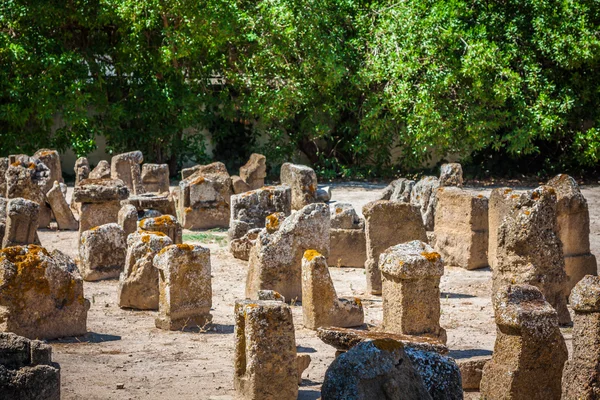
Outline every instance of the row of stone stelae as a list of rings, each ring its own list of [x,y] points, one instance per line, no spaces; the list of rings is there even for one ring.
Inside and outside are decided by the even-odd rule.
[[[295,268],[289,263],[297,265],[299,259],[298,254],[302,255],[302,249],[319,249],[319,246],[323,247],[324,237],[327,233],[333,233],[334,227],[330,230],[328,225],[325,229],[321,229],[322,233],[320,238],[318,233],[318,229],[315,230],[315,220],[319,220],[313,216],[319,214],[328,216],[325,219],[329,220],[327,208],[321,207],[308,207],[293,215],[298,218],[283,219],[289,211],[291,204],[282,206],[283,210],[277,210],[278,214],[271,214],[269,207],[264,208],[258,207],[262,214],[269,214],[261,218],[266,219],[266,227],[264,230],[264,236],[272,235],[273,237],[266,241],[267,245],[261,250],[261,245],[255,246],[251,244],[252,251],[254,251],[254,263],[250,254],[251,260],[247,283],[247,294],[249,298],[258,293],[256,289],[264,286],[278,289],[292,298],[298,298],[304,288],[299,285],[295,284],[299,275],[298,268]],[[310,195],[315,193],[316,183],[316,178],[313,179],[314,173],[306,167],[289,165],[288,169],[282,167],[282,182],[283,180],[284,171],[289,170],[293,181],[290,189],[285,187],[275,188],[267,188],[256,193],[247,193],[236,197],[247,198],[251,198],[258,197],[260,202],[261,194],[266,193],[267,201],[275,198],[274,203],[277,204],[277,198],[281,204],[281,197],[287,196],[288,200],[283,201],[284,204],[293,203],[293,200],[298,200],[294,206],[299,207],[314,200]],[[428,238],[424,234],[424,229],[419,229],[417,221],[420,219],[414,217],[415,213],[408,210],[414,210],[415,207],[402,207],[401,204],[395,204],[379,202],[368,206],[372,208],[365,207],[364,213],[367,218],[366,240],[370,259],[377,259],[377,244],[380,248],[379,253],[386,247],[386,244],[377,243],[377,239],[369,241],[369,215],[379,215],[384,216],[391,213],[391,216],[404,215],[399,219],[414,221],[415,228],[411,229],[406,229],[406,225],[402,222],[403,230],[409,230],[408,236],[417,236],[419,237],[395,238],[396,243],[414,239],[418,239],[426,242]],[[322,301],[318,297],[331,291],[320,289],[314,291],[317,295],[314,301],[315,310],[318,310],[320,305],[321,311],[314,311],[313,313],[318,315],[326,321],[334,316],[339,319],[345,320],[343,310],[348,311],[348,318],[354,325],[359,319],[357,310],[360,309],[360,302],[356,300],[348,302],[341,299],[337,299],[333,289],[333,296],[325,297],[328,301]],[[77,185],[87,187],[87,191],[81,190],[81,195],[77,198],[74,194],[74,199],[80,199],[82,204],[86,204],[85,199],[89,200],[91,204],[97,204],[90,201],[100,200],[105,201],[111,201],[118,200],[124,191],[119,184],[99,184],[99,182],[93,182],[88,185]],[[116,233],[120,227],[114,223],[112,227],[108,225],[97,228],[95,226],[91,229],[85,231],[81,241],[83,250],[79,253],[85,253],[86,243],[93,248],[100,250],[106,246],[115,245],[107,242],[111,242],[114,237],[118,236]],[[277,260],[273,266],[268,258],[269,248],[272,250],[293,243],[294,254],[286,254],[287,259]],[[151,235],[159,236],[158,242],[166,241],[165,236],[169,236],[171,241],[180,242],[181,229],[177,227],[175,218],[170,218],[168,222],[175,224],[175,229],[167,230],[167,235],[159,233]],[[343,213],[347,210],[351,220],[351,229],[361,225],[359,220],[357,224],[357,217],[354,211],[345,207],[334,207],[332,210],[332,217]],[[313,271],[306,273],[309,277],[312,273],[312,277],[313,284],[320,285],[332,289],[333,287],[327,273],[328,284],[323,285],[324,279],[319,278],[315,279],[315,276],[319,277],[319,269],[313,267]],[[378,272],[380,266],[384,277],[389,273],[382,262],[381,265],[377,265],[371,266],[371,277],[375,275],[375,279],[369,278],[377,284],[377,279],[380,275]],[[205,179],[200,179],[196,176],[187,187],[187,190],[192,192],[192,198],[194,198],[194,187],[205,183]],[[282,277],[277,275],[283,273],[284,278],[283,281],[288,282],[294,282],[291,288],[285,287],[279,288],[277,282]],[[98,264],[94,266],[92,261],[90,271],[95,269],[102,273],[106,272],[106,265]],[[147,228],[151,231],[159,231],[158,227],[164,224],[165,221],[154,221],[153,225]],[[134,205],[128,204],[119,209],[122,214],[129,214],[122,211],[127,208],[131,210],[140,204],[134,203]],[[206,189],[202,189],[199,193],[195,193],[195,196],[202,198],[206,201]],[[441,328],[439,328],[439,321],[436,321],[437,326],[432,333],[440,337]],[[90,254],[111,254],[116,253],[111,251],[91,251]],[[326,263],[322,255],[315,258],[320,261],[320,270],[323,270],[322,265]],[[232,201],[232,218],[234,223],[236,219],[233,215],[235,207],[235,197]],[[125,227],[127,218],[119,218],[121,225],[121,229]],[[389,223],[389,219],[384,217],[381,224],[378,228],[382,227]],[[391,233],[384,234],[378,233],[381,236],[394,236],[394,227],[392,226]],[[437,283],[433,282],[433,288],[438,287],[437,299],[439,296],[439,278],[438,276]],[[348,218],[338,218],[343,226],[348,223]],[[97,277],[90,276],[90,280],[106,278],[107,276],[100,275]],[[186,193],[186,185],[180,185],[180,193]],[[230,229],[230,236],[236,229],[233,223]],[[426,224],[426,213],[422,213],[423,224]],[[281,256],[282,252],[274,251],[273,255]],[[438,197],[443,197],[442,190],[438,190]],[[119,286],[122,294],[122,287],[127,286],[121,282]],[[386,212],[386,206],[392,206],[397,208],[388,209]],[[305,312],[305,320],[311,312]],[[289,279],[290,270],[293,270],[291,279]],[[147,212],[147,209],[143,208],[139,212]],[[209,166],[209,168],[216,169],[214,164]],[[433,250],[425,253],[434,255]],[[439,320],[439,300],[438,303],[438,315],[437,320]],[[145,197],[143,200],[149,201],[150,197]],[[91,243],[100,242],[95,245],[89,245],[90,241]],[[362,322],[362,309],[360,315],[360,322]],[[127,263],[124,272],[127,276]],[[326,254],[328,253],[327,249],[321,251]],[[219,185],[212,185],[213,190]],[[384,325],[385,323],[385,306],[384,308]],[[145,296],[134,295],[133,297],[143,297]],[[316,245],[310,246],[311,241]],[[432,237],[436,238],[436,231]],[[331,221],[336,221],[336,218],[332,218]],[[103,235],[101,235],[104,231],[108,232]],[[150,234],[146,234],[144,237],[150,236]],[[94,240],[95,235],[99,239]],[[104,237],[104,243],[100,238]],[[319,255],[316,251],[313,255]],[[367,271],[370,267],[367,263]],[[343,326],[343,322],[337,324]],[[306,233],[300,232],[305,229]],[[287,222],[284,224],[280,223],[283,221]],[[332,222],[332,227],[336,224]],[[372,226],[377,225],[372,222]],[[431,313],[427,312],[425,314],[429,315]],[[409,326],[414,326],[412,322]],[[532,197],[537,196],[533,193]],[[153,240],[145,239],[150,242]],[[394,292],[403,292],[400,290]],[[258,243],[262,244],[263,240]],[[100,189],[96,189],[99,185]],[[288,192],[292,192],[291,196]],[[276,194],[280,194],[279,198]],[[431,275],[435,277],[435,273]],[[134,294],[136,289],[133,289]],[[217,170],[219,166],[217,163]],[[151,298],[154,296],[147,296]]]

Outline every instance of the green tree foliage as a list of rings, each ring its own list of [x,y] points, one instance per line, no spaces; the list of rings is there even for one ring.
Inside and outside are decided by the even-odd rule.
[[[105,135],[111,151],[141,149],[148,160],[169,163],[173,171],[185,160],[207,161],[201,131],[211,132],[215,157],[236,169],[253,150],[264,151],[275,165],[301,153],[325,177],[361,177],[418,168],[432,158],[456,152],[475,164],[492,156],[516,160],[534,156],[535,164],[548,173],[592,167],[600,160],[599,114],[600,2],[596,0],[507,0],[502,2],[447,0],[382,1],[364,0],[97,0],[45,1],[5,0],[0,5],[0,153],[29,152],[44,145],[72,149],[81,156],[94,148],[96,135]]]

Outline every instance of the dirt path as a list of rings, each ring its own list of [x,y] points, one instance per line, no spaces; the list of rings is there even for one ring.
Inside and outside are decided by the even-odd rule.
[[[229,253],[224,240],[216,240],[227,235],[224,231],[203,235],[201,244],[210,247],[213,279],[213,309],[214,325],[205,332],[166,332],[154,327],[155,312],[121,310],[116,303],[117,281],[107,281],[84,284],[85,295],[92,303],[88,318],[89,333],[86,337],[52,342],[54,359],[62,365],[62,399],[233,399],[233,309],[235,300],[243,298],[247,263],[234,259]],[[491,354],[495,338],[495,328],[490,300],[491,274],[489,270],[468,271],[456,268],[447,268],[441,283],[442,326],[447,330],[450,355],[457,358]],[[317,399],[326,368],[334,359],[334,349],[322,343],[311,330],[303,329],[301,307],[294,306],[293,311],[298,349],[311,355],[313,361],[305,374],[300,390],[300,399]],[[339,296],[360,296],[366,308],[366,322],[377,326],[382,320],[381,298],[364,294],[366,285],[364,270],[331,268],[331,274]],[[368,202],[377,198],[384,185],[356,184],[333,185],[334,200],[352,203],[359,210]],[[585,187],[583,191],[590,205],[592,253],[600,255],[600,187]],[[57,248],[75,257],[77,253],[76,232],[41,231],[40,236],[43,245],[50,249]],[[563,331],[570,347],[570,328]],[[185,231],[185,237],[189,240],[191,232]]]

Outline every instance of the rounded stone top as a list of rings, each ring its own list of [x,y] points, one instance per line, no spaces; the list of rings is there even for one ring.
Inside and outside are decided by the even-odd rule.
[[[144,229],[148,229],[160,227],[172,227],[178,224],[177,220],[174,216],[170,215],[161,215],[161,216],[150,218],[145,218],[141,220],[138,224],[139,228]]]
[[[556,310],[547,302],[539,289],[531,285],[523,284],[521,285],[508,285],[499,289],[497,293],[493,296],[493,303],[495,314],[495,318],[497,325],[519,329],[524,328],[531,330],[537,329],[541,334],[554,327],[558,328],[558,318]]]
[[[43,258],[51,258],[50,253],[43,247],[31,244],[29,245],[8,247],[0,250],[0,261],[7,261],[21,268],[30,267],[37,265],[41,262]]]
[[[570,297],[570,302],[574,310],[580,312],[600,312],[600,277],[591,275],[587,275],[578,282],[572,291]]]
[[[438,277],[443,275],[444,271],[443,261],[441,255],[435,251],[431,246],[418,240],[400,244],[390,247],[380,255],[379,263],[380,269],[383,274],[402,279],[417,279],[427,277]]]

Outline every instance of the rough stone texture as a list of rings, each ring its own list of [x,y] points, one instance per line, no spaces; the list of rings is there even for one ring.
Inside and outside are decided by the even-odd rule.
[[[296,400],[298,395],[298,366],[293,319],[290,307],[279,301],[246,301],[235,302],[235,324],[234,387],[236,391],[236,398],[247,400]]]
[[[118,278],[124,267],[127,248],[125,233],[119,224],[115,223],[111,223],[95,227],[83,232],[80,239],[79,250],[80,262],[79,266],[83,279],[87,281],[95,281],[105,279]]]
[[[567,175],[561,173],[547,183],[557,192],[557,216],[559,237],[563,245],[563,252],[565,260],[565,269],[567,276],[565,291],[567,297],[570,293],[572,288],[586,275],[597,275],[597,264],[595,256],[590,253],[590,222],[588,205],[575,180]]]
[[[8,199],[4,198],[5,197],[0,197],[0,239],[2,240],[4,239],[6,224],[7,215],[6,217]],[[2,248],[2,241],[0,241],[0,248]]]
[[[390,247],[400,243],[408,242],[414,240],[427,241],[427,235],[421,217],[417,208],[411,204],[381,200],[366,204],[363,208],[363,214],[365,218],[365,223],[367,258],[365,265],[367,280],[367,292],[373,294],[381,294],[381,274],[379,268],[379,255]]]
[[[412,189],[410,201],[413,205],[417,206],[421,214],[424,225],[427,231],[431,231],[434,229],[435,215],[435,211],[437,203],[436,193],[440,185],[438,178],[433,176],[426,176],[417,182]]]
[[[45,207],[45,193],[44,189],[48,184],[50,177],[50,171],[46,165],[36,158],[25,156],[18,156],[15,161],[10,164],[5,175],[7,187],[6,197],[10,199],[15,198],[22,198],[33,201]]]
[[[59,154],[56,150],[46,149],[39,149],[32,157],[39,159],[49,170],[49,175],[46,181],[46,185],[42,188],[43,193],[45,193],[52,188],[54,182],[56,181],[60,183],[64,182],[62,175],[61,163]]]
[[[6,217],[5,230],[2,243],[3,248],[20,245],[39,244],[39,239],[37,235],[39,212],[40,207],[38,203],[21,198],[12,198],[6,204]]]
[[[118,289],[117,291],[119,308],[130,308],[142,310],[158,310],[159,306],[159,276],[158,269],[154,268],[153,263],[154,257],[164,248],[173,244],[172,240],[167,236],[161,233],[151,232],[137,232],[127,236],[127,252],[124,269],[120,276]]]
[[[286,186],[270,186],[237,195],[231,196],[231,213],[230,226],[228,232],[231,249],[237,248],[248,240],[243,238],[251,229],[264,227],[267,216],[281,211],[285,216],[289,216],[291,212],[291,189]]]
[[[131,234],[137,231],[138,221],[138,213],[136,208],[133,205],[127,204],[121,207],[118,213],[118,223],[123,230],[126,238]]]
[[[308,354],[298,354],[297,357],[298,382],[299,386],[302,382],[302,376],[303,372],[307,369],[310,364],[311,360],[311,356]]]
[[[174,244],[179,244],[183,243],[182,238],[182,230],[181,226],[175,217],[171,215],[161,215],[163,216],[152,218],[145,218],[140,221],[138,225],[140,231],[155,232],[161,232],[168,236]]]
[[[73,266],[73,262],[66,255],[56,252],[51,254],[42,247],[35,245],[9,247],[0,251],[0,331],[15,333],[28,338],[53,339],[62,337],[84,335],[86,331],[87,312],[90,306],[89,302],[83,296],[83,281]]]
[[[304,324],[306,328],[315,330],[321,327],[350,327],[362,325],[364,321],[364,312],[361,301],[357,298],[351,299],[338,298],[334,285],[329,273],[326,258],[314,250],[307,250],[304,254],[302,261],[302,311]]]
[[[406,348],[405,351],[412,363],[415,369],[419,374],[423,380],[424,384],[432,399],[437,400],[463,400],[463,391],[460,370],[454,359],[441,355],[436,352],[430,352],[412,348]]]
[[[554,190],[546,185],[534,190],[521,194],[504,217],[502,223],[498,229],[498,244],[496,258],[496,265],[493,271],[493,280],[492,291],[496,292],[505,285],[511,284],[529,284],[539,288],[548,302],[557,310],[560,324],[569,324],[571,320],[566,305],[566,298],[564,294],[566,279],[565,266],[561,243],[558,233],[558,227],[556,213],[556,195]]]
[[[556,310],[547,302],[539,289],[530,285],[508,285],[499,290],[493,297],[497,334],[492,360],[485,364],[480,385],[482,399],[532,399],[557,400],[561,398],[561,380],[563,365],[567,359],[567,349],[562,335],[559,329]]]
[[[111,177],[111,169],[110,164],[109,162],[105,160],[101,160],[91,172],[90,172],[88,177],[84,178],[85,179],[110,179]]]
[[[508,212],[518,203],[519,195],[513,191],[513,189],[506,187],[494,189],[490,195],[488,205],[488,223],[489,227],[488,248],[488,262],[492,270],[495,268],[497,255],[498,243],[498,230]]]
[[[291,187],[291,191],[292,197],[291,206],[293,210],[299,210],[309,204],[316,202],[317,180],[316,175],[313,169],[307,166],[289,163],[285,163],[281,166],[280,177],[281,184]]]
[[[79,228],[79,237],[81,237],[82,233],[95,227],[111,223],[118,223],[118,214],[121,207],[120,203],[117,199],[116,201],[109,201],[102,203],[84,203],[80,205],[81,213],[80,211]]]
[[[81,157],[76,160],[74,167],[75,177],[75,186],[79,186],[80,182],[88,178],[90,174],[90,166],[88,161],[86,157]]]
[[[197,166],[194,173],[181,181],[179,185],[180,189],[179,212],[182,222],[182,226],[186,229],[208,229],[218,227],[229,227],[230,213],[230,198],[233,193],[231,179],[224,164],[218,162],[203,166]]]
[[[121,202],[122,205],[129,204],[135,206],[139,213],[151,210],[159,211],[159,216],[165,214],[172,215],[176,215],[176,206],[173,197],[165,193],[162,194],[146,193],[141,195],[131,196]]]
[[[79,225],[72,212],[64,196],[58,181],[55,181],[53,186],[46,194],[47,203],[49,203],[60,230],[77,230]]]
[[[466,391],[479,391],[484,365],[492,359],[488,356],[480,356],[478,357],[469,358],[457,360],[457,363],[460,369],[462,380],[462,388]]]
[[[306,250],[313,249],[324,255],[329,253],[329,234],[330,228],[329,209],[327,205],[320,203],[318,204],[311,204],[296,212],[282,222],[276,214],[268,217],[265,230],[261,231],[255,244],[250,253],[248,274],[246,282],[246,298],[256,298],[257,290],[266,289],[276,290],[289,300],[302,299],[301,266],[303,254]]]
[[[423,400],[432,399],[425,386],[423,379],[417,371],[404,349],[402,344],[390,339],[379,339],[360,343],[347,352],[337,357],[327,369],[321,391],[322,400],[369,400],[373,399],[406,400]]]
[[[431,336],[445,343],[446,339],[446,331],[439,325],[440,313],[440,278],[444,272],[444,266],[441,256],[432,249],[428,244],[416,240],[390,247],[380,255],[380,267],[383,279],[383,329],[388,332],[412,335]]]
[[[5,176],[9,166],[9,159],[6,157],[0,157],[0,197],[5,197],[7,193],[6,177]]]
[[[447,354],[449,350],[446,346],[437,339],[431,337],[406,335],[384,332],[373,330],[363,330],[333,327],[317,328],[317,336],[325,343],[332,346],[339,352],[344,352],[364,341],[382,339],[391,339],[399,342],[403,344],[405,348],[413,348],[425,351],[432,351],[441,354]]]
[[[229,241],[229,247],[230,251],[234,258],[243,260],[248,261],[250,256],[250,252],[256,241],[262,229],[260,228],[255,228],[248,231],[245,235],[240,238]]]
[[[221,162],[215,162],[210,164],[204,165],[196,165],[192,167],[182,169],[181,173],[182,175],[182,181],[188,178],[197,172],[201,172],[205,174],[214,175],[212,174],[220,175],[228,173],[225,165]]]
[[[232,181],[232,185],[234,194],[239,194],[244,193],[251,190],[250,186],[238,176],[236,175],[232,175],[234,176],[231,176]]]
[[[285,303],[286,301],[284,296],[273,290],[259,290],[257,299],[260,300],[264,300],[279,301]]]
[[[379,200],[386,200],[402,202],[410,202],[411,198],[411,193],[413,188],[415,184],[415,181],[404,178],[399,178],[399,179],[392,181],[384,190]]]
[[[167,164],[149,164],[147,163],[142,165],[141,179],[145,192],[160,193],[169,192],[169,168]]]
[[[573,330],[573,350],[571,359],[566,362],[562,379],[562,400],[600,399],[600,277],[587,275],[577,283],[571,293],[571,304],[575,314]]]
[[[264,179],[266,176],[266,158],[264,155],[253,153],[250,157],[248,161],[244,166],[240,167],[240,177],[243,181],[247,183],[251,190],[259,189],[264,186]]]
[[[175,244],[164,248],[154,258],[153,264],[159,271],[159,313],[155,320],[155,324],[157,328],[168,330],[179,330],[191,327],[203,327],[213,319],[210,311],[212,304],[212,295],[210,250],[201,246],[184,244]]]
[[[118,201],[127,199],[129,195],[129,191],[122,181],[118,179],[85,179],[80,182],[79,185],[74,188],[72,201],[83,203],[102,203],[110,201]]]
[[[488,199],[481,195],[475,196],[461,189],[452,187],[438,188],[434,230],[435,236],[434,249],[442,255],[445,265],[461,267],[470,270],[487,267],[488,233]]]
[[[0,392],[3,400],[60,400],[60,367],[57,363],[53,363],[51,357],[51,347],[43,342],[35,340],[31,341],[23,337],[10,333],[0,333]]]
[[[131,151],[133,152],[124,153],[113,156],[111,160],[111,179],[120,179],[129,190],[133,194],[137,195],[145,192],[142,184],[141,177],[140,165],[143,161],[143,155],[141,151]]]
[[[441,165],[439,182],[440,186],[453,186],[462,187],[463,183],[463,174],[462,167],[460,163],[447,163]]]
[[[356,212],[350,203],[336,203],[330,205],[331,228],[330,233],[330,252],[328,258],[328,264],[343,267],[348,267],[363,268],[367,259],[366,238],[364,227],[364,221]]]

